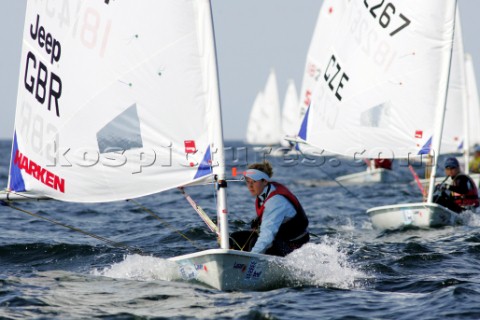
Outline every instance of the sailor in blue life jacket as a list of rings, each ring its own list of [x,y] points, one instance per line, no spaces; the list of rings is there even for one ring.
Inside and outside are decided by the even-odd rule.
[[[474,211],[479,205],[478,193],[476,184],[469,176],[461,172],[459,163],[457,159],[452,157],[446,159],[444,166],[447,179],[436,187],[436,191],[434,197],[434,202],[446,207],[455,212],[459,213],[466,210]]]
[[[308,230],[308,219],[299,201],[285,186],[270,179],[273,174],[272,165],[268,162],[251,164],[244,174],[246,184],[252,196],[256,197],[255,205],[257,217],[252,221],[251,226],[252,230],[248,231],[239,231],[231,234],[231,246],[233,249],[242,250],[279,256],[284,256],[299,248],[304,244],[308,242],[310,238]]]

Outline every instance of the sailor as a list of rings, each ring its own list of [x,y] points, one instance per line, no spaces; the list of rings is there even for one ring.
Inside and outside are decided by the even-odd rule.
[[[474,149],[474,154],[472,159],[470,160],[469,165],[469,169],[471,173],[480,173],[480,145],[476,145]]]
[[[374,166],[376,169],[381,168],[389,170],[392,170],[392,163],[393,163],[392,159],[384,159],[376,158],[378,159],[374,159]]]
[[[438,196],[433,200],[437,203],[446,207],[455,212],[459,213],[466,210],[470,210],[474,211],[479,205],[478,192],[474,181],[467,175],[461,172],[459,163],[457,159],[452,157],[446,159],[444,165],[445,173],[448,178],[442,183],[436,186],[436,190],[441,192],[442,196]]]
[[[309,241],[308,223],[308,219],[299,201],[286,187],[279,183],[270,180],[273,174],[272,165],[268,162],[251,164],[244,173],[244,178],[248,189],[252,196],[256,197],[255,203],[256,213],[256,218],[252,221],[251,226],[252,230],[235,232],[231,235],[232,247],[236,249],[241,249],[257,253],[262,253],[279,256],[285,256]]]

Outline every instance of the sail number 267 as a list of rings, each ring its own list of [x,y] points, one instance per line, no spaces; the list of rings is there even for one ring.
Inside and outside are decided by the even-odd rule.
[[[378,4],[373,4],[370,8],[369,2],[374,2],[370,0],[364,0],[364,4],[371,14],[376,20],[378,16],[378,21],[381,27],[385,29],[389,27],[393,17],[395,17],[396,12],[396,8],[393,4],[389,2],[383,7],[385,0],[381,0]],[[404,21],[394,27],[397,27],[388,35],[393,36],[408,26],[412,22],[400,12],[398,16]]]

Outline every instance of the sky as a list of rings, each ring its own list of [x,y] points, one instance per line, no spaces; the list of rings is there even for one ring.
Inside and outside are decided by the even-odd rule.
[[[322,0],[211,0],[212,2],[217,53],[224,133],[225,140],[245,140],[248,117],[256,95],[265,85],[269,73],[272,68],[276,70],[280,100],[282,104],[289,79],[293,79],[298,91],[300,91],[306,56]],[[2,6],[0,16],[0,139],[11,139],[13,132],[21,48],[26,0],[0,0]],[[465,51],[471,53],[474,61],[477,80],[480,84],[480,43],[478,36],[480,25],[478,18],[480,7],[480,0],[458,0],[460,11]]]

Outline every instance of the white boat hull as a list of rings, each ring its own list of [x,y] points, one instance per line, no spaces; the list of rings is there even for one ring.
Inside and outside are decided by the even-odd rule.
[[[457,224],[458,214],[444,207],[434,203],[413,203],[411,204],[402,204],[378,207],[367,210],[367,212],[370,216],[373,228],[379,230],[395,230],[409,227],[420,228],[431,228]]]
[[[222,291],[265,290],[269,290],[286,286],[288,282],[288,272],[281,262],[284,258],[235,250],[221,249],[212,249],[171,258],[169,260],[176,262],[178,265],[180,275],[183,280],[198,282]]]
[[[374,169],[369,169],[365,171],[351,174],[338,177],[335,180],[340,183],[345,184],[356,184],[369,183],[388,182],[390,170],[382,168],[376,168]]]

